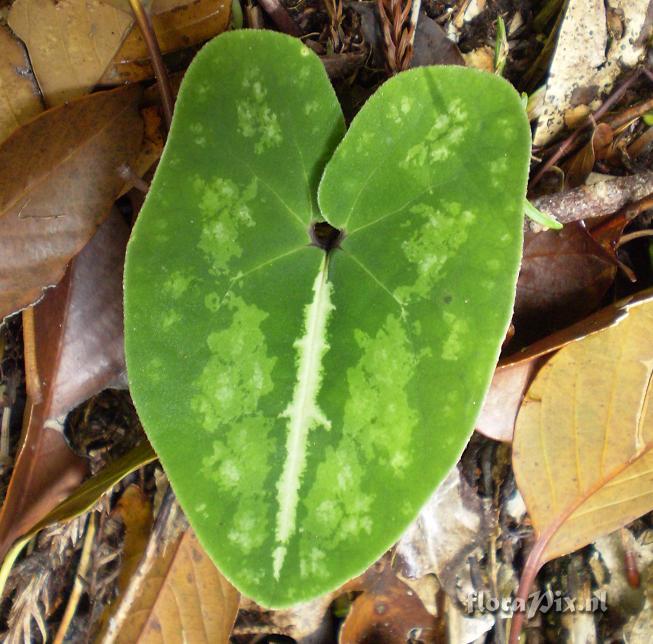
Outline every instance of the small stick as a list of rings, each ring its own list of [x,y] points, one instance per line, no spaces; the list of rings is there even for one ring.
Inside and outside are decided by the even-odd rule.
[[[645,237],[649,237],[653,236],[653,229],[646,229],[644,230],[636,231],[623,235],[620,239],[617,244],[617,248],[618,248],[627,243],[636,239]]]
[[[27,393],[33,405],[37,405],[42,401],[43,397],[38,369],[36,354],[35,326],[34,317],[34,306],[30,307],[22,311],[24,350],[24,356],[26,387]]]
[[[149,192],[150,185],[137,174],[129,164],[123,164],[118,167],[118,175],[127,183],[131,183],[133,187],[145,194]]]
[[[172,118],[174,102],[172,90],[168,74],[163,61],[161,52],[156,35],[153,28],[150,17],[145,10],[139,0],[129,0],[134,15],[148,49],[161,97],[163,109],[168,131],[170,129]]]
[[[646,199],[653,194],[653,172],[646,171],[638,174],[616,178],[558,193],[542,196],[532,201],[533,205],[540,210],[551,215],[563,223],[593,218],[614,213],[624,207],[637,208],[640,200]]]

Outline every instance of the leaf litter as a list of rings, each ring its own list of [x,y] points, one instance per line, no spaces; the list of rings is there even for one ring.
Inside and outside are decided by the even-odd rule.
[[[538,242],[533,251],[544,246],[549,249],[541,254],[535,252],[534,259],[548,255],[555,260],[547,271],[546,261],[540,260],[540,268],[530,272],[530,297],[522,297],[522,310],[527,312],[521,323],[515,325],[516,334],[512,344],[507,344],[497,375],[508,372],[512,369],[523,370],[519,382],[498,388],[511,393],[508,397],[511,402],[500,401],[495,407],[495,420],[503,429],[502,440],[509,440],[521,399],[529,382],[556,357],[555,350],[562,346],[561,352],[584,341],[580,339],[590,334],[599,335],[602,329],[625,321],[623,307],[609,306],[596,315],[590,315],[604,304],[610,304],[624,294],[643,289],[651,283],[648,239],[642,236],[620,247],[614,255],[603,254],[585,239],[583,245],[575,240],[570,260],[565,261],[560,250],[570,247],[553,232],[549,240]],[[593,234],[604,249],[616,248],[626,225],[625,236],[634,231],[646,233],[651,224],[644,202],[653,190],[653,179],[647,169],[650,158],[645,136],[647,126],[642,119],[644,112],[630,107],[641,103],[644,110],[649,90],[644,82],[635,81],[613,104],[605,122],[612,128],[613,138],[610,151],[595,145],[594,128],[579,129],[573,146],[561,155],[562,170],[571,176],[560,193],[561,180],[550,171],[542,186],[551,193],[536,190],[533,196],[536,205],[564,222],[597,219],[604,228]],[[505,596],[514,590],[521,568],[519,556],[528,552],[529,522],[509,468],[509,445],[498,449],[492,441],[479,437],[472,440],[461,462],[461,482],[452,490],[467,489],[466,495],[477,496],[472,511],[490,518],[494,513],[500,518],[496,524],[496,534],[478,546],[473,557],[462,563],[446,584],[440,585],[440,578],[447,579],[446,574],[429,571],[415,578],[401,577],[404,583],[413,583],[418,597],[427,611],[443,606],[448,619],[449,641],[470,641],[485,632],[496,641],[506,641],[508,623],[506,615],[498,619],[487,614],[465,615],[460,596],[451,596],[451,583],[458,578],[479,581],[478,577],[495,581],[477,587],[484,588],[498,596]],[[580,594],[568,586],[578,571],[585,580],[590,579],[594,589],[609,588],[611,621],[609,625],[602,615],[592,615],[589,619],[549,616],[549,637],[554,641],[565,633],[602,633],[623,634],[635,641],[646,641],[651,613],[651,598],[643,591],[630,588],[626,580],[623,539],[617,534],[599,538],[595,546],[545,565],[540,574],[540,584],[550,584],[575,596]],[[335,69],[347,69],[335,80],[342,101],[355,111],[374,84],[383,78],[385,47],[381,30],[367,29],[363,38],[357,16],[358,8],[345,3],[342,9],[329,12],[320,7],[291,6],[286,12],[304,34],[320,34],[307,37]],[[492,61],[497,10],[483,2],[463,3],[472,8],[465,12],[444,12],[434,6],[423,7],[417,30],[419,36],[422,18],[431,18],[457,41],[456,45],[469,64],[475,64],[472,54],[476,51],[479,64],[485,65],[481,53],[487,51],[488,67]],[[534,45],[529,20],[533,17],[520,5],[515,13],[513,7],[503,14],[507,29],[508,51],[505,74],[521,89],[541,45]],[[14,587],[15,597],[11,623],[15,638],[27,632],[34,634],[42,627],[47,631],[52,628],[48,612],[40,602],[37,587],[28,590],[27,578],[21,578]],[[653,571],[651,561],[650,518],[646,515],[629,526],[643,587]],[[646,34],[648,18],[641,23],[641,5],[634,3],[625,11],[640,11],[640,18],[633,20],[631,14],[620,13],[620,3],[609,3],[605,17],[608,33],[614,36],[613,43],[623,42],[625,31],[619,32],[620,26]],[[316,613],[314,624],[331,623],[330,630],[322,630],[322,641],[334,641],[333,623],[338,628],[346,611],[353,611],[356,601],[334,599],[332,606],[326,599],[311,609]],[[136,176],[141,176],[161,152],[161,136],[156,133],[156,107],[146,118],[150,123],[148,139],[154,142],[141,150],[142,162],[133,162]],[[604,100],[598,96],[581,96],[577,91],[571,106],[562,103],[557,106],[568,116],[564,124],[572,127]],[[244,602],[238,624],[233,634],[237,641],[250,641],[265,613]],[[7,381],[9,370],[0,372],[0,386],[8,393],[1,414],[10,419],[12,427],[20,413],[6,410],[19,409],[22,385]],[[73,570],[70,557],[45,564],[39,553],[62,530],[55,525],[54,537],[42,532],[42,545],[17,565],[16,572],[27,570],[24,565],[33,560],[36,572],[43,564]],[[535,16],[540,34],[555,36],[567,18],[552,2],[554,9],[548,17]],[[435,515],[435,525],[439,525],[441,538],[445,537],[448,520],[460,502],[453,494]],[[276,613],[266,614],[266,633],[292,635],[293,631],[279,614],[275,627]],[[85,523],[71,525],[73,538],[62,537],[70,554],[80,547]],[[433,536],[412,536],[408,547],[418,550],[438,545],[437,530]],[[639,280],[634,287],[624,280],[623,269],[616,269],[615,258],[633,268]],[[370,49],[381,52],[380,64],[367,68],[363,54]],[[102,77],[103,69],[80,85],[77,96],[86,93]],[[433,62],[438,62],[431,44],[425,45],[416,37],[416,43]],[[547,160],[560,149],[559,138],[543,149]],[[610,58],[615,49],[608,47],[609,64],[605,68],[613,74],[620,58]],[[526,319],[541,321],[547,330],[531,331]],[[541,73],[545,74],[552,52],[541,57]],[[362,632],[375,624],[376,616],[361,621]],[[34,83],[21,75],[24,91],[30,88],[34,97]],[[544,631],[541,620],[530,620],[529,629]],[[467,630],[460,625],[477,618],[476,630]],[[538,298],[545,307],[542,320],[537,320]],[[31,98],[25,103],[32,105],[30,117],[39,113],[35,101]],[[462,534],[458,540],[463,547],[473,543]],[[48,80],[44,80],[40,89],[49,101],[47,88]],[[139,475],[152,480],[152,466]],[[630,203],[642,201],[643,209],[631,209]],[[573,268],[579,261],[585,268],[577,275]],[[611,585],[606,579],[622,579],[621,586]],[[20,67],[29,71],[29,59],[23,58]],[[569,562],[569,573],[561,573],[561,564]],[[630,51],[642,51],[642,44],[635,43]],[[567,297],[569,311],[557,297]],[[30,55],[33,64],[38,57],[36,48]],[[36,301],[41,295],[41,290],[35,291],[31,298]],[[143,451],[134,462],[134,466],[146,456]],[[371,15],[371,25],[380,20],[378,15]],[[13,310],[27,306],[29,298],[25,298],[26,303],[17,305]],[[583,291],[582,284],[590,284],[590,292]],[[117,192],[123,192],[126,187],[123,180]],[[95,539],[96,548],[101,548],[103,541]],[[550,313],[557,310],[563,315],[557,318]],[[602,230],[611,231],[606,241]],[[375,604],[373,593],[366,601]],[[582,239],[577,229],[572,237]],[[593,183],[598,172],[601,183]],[[615,223],[601,221],[610,216]],[[569,327],[564,326],[574,319],[578,321]],[[69,626],[75,633],[76,621]],[[619,91],[620,77],[614,87]],[[58,278],[53,281],[45,280],[50,287]],[[438,522],[438,514],[447,518]],[[446,568],[448,561],[446,556],[442,565]],[[100,490],[92,495],[97,500]],[[97,591],[90,587],[88,592],[92,594]],[[348,62],[343,68],[339,60]],[[0,124],[4,112],[0,108]],[[550,330],[561,329],[548,336]],[[577,190],[567,189],[577,184]],[[112,504],[120,497],[115,494]],[[486,559],[476,558],[483,553]],[[9,326],[17,326],[14,319]],[[73,250],[68,259],[78,251]]]

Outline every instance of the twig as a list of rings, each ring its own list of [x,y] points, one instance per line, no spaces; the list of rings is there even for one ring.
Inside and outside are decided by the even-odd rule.
[[[75,613],[80,600],[83,589],[83,582],[89,567],[91,556],[91,552],[94,540],[96,530],[95,521],[95,512],[92,512],[89,517],[85,536],[73,588],[71,592],[63,616],[52,644],[63,644],[65,636]]]
[[[283,32],[291,36],[300,37],[302,34],[300,29],[294,21],[284,6],[277,0],[258,0],[258,3],[268,15],[274,24]]]
[[[161,96],[161,100],[168,131],[171,125],[174,103],[172,90],[168,74],[162,58],[160,47],[149,16],[141,4],[140,0],[129,0],[133,12],[137,23],[140,29],[148,50]]]
[[[129,164],[123,164],[118,167],[118,175],[128,184],[130,184],[144,194],[148,193],[150,185],[137,174]]]
[[[653,229],[646,229],[642,230],[636,231],[623,235],[617,243],[617,248],[636,239],[646,237],[653,237]]]
[[[543,196],[532,201],[533,205],[540,210],[555,217],[562,223],[566,223],[609,215],[623,208],[629,204],[633,205],[653,194],[653,172],[646,171],[641,173],[624,177],[619,177],[567,191]]]
[[[34,308],[32,306],[22,311],[24,350],[24,356],[26,387],[27,392],[32,404],[36,405],[40,403],[43,397],[41,387],[41,381],[39,375],[36,354],[35,327],[34,318]]]
[[[560,143],[555,151],[540,167],[530,183],[529,188],[530,189],[537,185],[542,178],[549,170],[553,166],[566,154],[571,150],[579,137],[588,126],[594,126],[615,104],[619,102],[626,92],[640,76],[642,73],[642,67],[632,73],[624,82],[595,112],[591,114],[581,123],[579,127]]]

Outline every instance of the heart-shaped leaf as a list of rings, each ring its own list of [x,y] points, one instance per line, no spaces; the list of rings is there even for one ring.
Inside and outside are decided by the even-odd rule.
[[[182,84],[168,144],[129,245],[126,272],[126,350],[132,391],[141,419],[200,540],[227,577],[243,592],[266,606],[282,607],[317,596],[362,571],[397,539],[461,453],[485,393],[510,316],[519,261],[530,135],[518,95],[501,78],[462,68],[420,68],[388,81],[362,110],[334,154],[344,130],[341,111],[318,58],[297,40],[274,33],[246,31],[220,35],[199,53]]]

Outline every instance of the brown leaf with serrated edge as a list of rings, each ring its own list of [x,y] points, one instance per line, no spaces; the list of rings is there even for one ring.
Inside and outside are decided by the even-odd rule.
[[[155,3],[153,7],[152,24],[162,53],[165,54],[190,47],[203,42],[224,31],[228,28],[231,15],[231,3],[226,0],[218,2],[214,0],[177,0],[161,8],[161,3]],[[134,25],[101,78],[100,83],[110,85],[126,82],[137,82],[155,76],[151,65],[147,46],[138,27]]]
[[[653,411],[653,290],[648,290],[648,297],[626,305],[627,315],[617,324],[563,348],[540,371],[530,387],[518,416],[513,447],[513,465],[517,483],[535,528],[537,540],[527,560],[518,595],[525,598],[537,572],[544,562],[571,552],[653,510]],[[516,641],[520,618],[511,634],[511,641]]]
[[[0,143],[17,127],[26,122],[43,110],[40,93],[31,70],[29,59],[23,46],[18,40],[14,38],[4,26],[0,25]]]
[[[110,628],[103,641],[121,644],[186,641],[196,644],[218,644],[227,642],[238,610],[240,595],[224,578],[203,550],[192,530],[188,529],[183,533],[174,546],[169,547],[153,561],[149,567],[133,577],[131,582],[139,584],[138,592],[128,595],[133,604],[126,607],[127,618],[122,620],[120,629],[116,632]]]
[[[0,560],[14,540],[26,532],[79,485],[87,471],[85,461],[72,453],[63,435],[62,421],[68,411],[104,388],[124,370],[122,307],[122,270],[128,233],[127,225],[115,211],[80,254],[75,258],[61,283],[49,292],[33,310],[33,347],[28,337],[26,353],[30,362],[28,371],[36,374],[36,378],[28,378],[28,401],[25,413],[23,438],[4,502],[0,511]]]
[[[539,339],[584,317],[596,310],[615,276],[616,266],[601,246],[594,241],[580,221],[565,225],[562,231],[526,232],[525,236],[522,262],[518,280],[513,321],[516,332],[510,346],[524,346]]]
[[[111,61],[133,21],[130,15],[98,0],[15,0],[6,19],[10,27],[26,44],[34,70],[47,105],[51,107],[84,95],[94,87]]]
[[[100,92],[43,113],[14,132],[0,147],[0,319],[40,299],[44,288],[56,284],[61,278],[70,259],[81,250],[107,215],[124,182],[118,170],[122,164],[131,163],[140,150],[143,125],[137,105],[142,91],[138,86]]]

